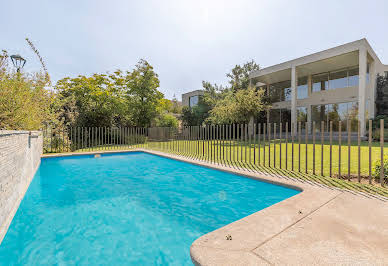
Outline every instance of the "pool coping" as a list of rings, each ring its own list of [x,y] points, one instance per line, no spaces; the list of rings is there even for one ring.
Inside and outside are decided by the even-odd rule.
[[[320,228],[321,224],[325,222],[324,226],[331,226],[335,233],[341,230],[349,231],[349,225],[351,218],[341,216],[341,210],[349,213],[351,217],[361,212],[352,204],[358,204],[376,215],[376,209],[369,208],[370,204],[377,204],[377,216],[384,220],[387,206],[375,199],[367,199],[336,188],[330,188],[306,181],[296,179],[289,177],[256,172],[246,169],[236,168],[220,165],[178,155],[140,148],[111,151],[99,151],[41,155],[43,158],[62,157],[86,155],[143,152],[226,172],[265,182],[287,187],[301,191],[300,193],[227,225],[202,236],[193,242],[190,248],[190,254],[192,261],[195,265],[251,265],[286,264],[324,264],[337,263],[349,264],[360,263],[357,259],[357,255],[350,258],[346,257],[349,253],[343,237],[334,235],[335,240],[329,239],[332,243],[329,251],[315,248],[316,242],[311,243],[311,235],[317,235],[318,241],[325,242],[329,241],[321,235],[328,232],[326,227]],[[368,218],[356,216],[351,228],[360,230],[351,233],[359,244],[371,243],[363,234],[372,228],[376,234],[376,226],[381,226],[380,222],[372,227],[368,222]],[[297,246],[290,248],[291,252],[299,252],[298,257],[291,255],[286,256],[283,251],[288,250],[292,238],[303,236]],[[372,241],[372,246],[384,251],[386,247],[384,237],[388,232],[383,231],[382,236],[378,235],[377,244]],[[382,262],[388,262],[388,257],[380,255],[376,260],[374,256],[365,264],[371,264],[375,261]],[[346,251],[345,256],[335,253],[342,249]],[[361,258],[371,258],[372,251]],[[313,226],[312,230],[302,229]],[[324,218],[316,218],[323,214]],[[371,213],[365,217],[372,217]],[[303,239],[306,235],[307,240]],[[322,222],[328,216],[327,220]],[[336,215],[338,211],[340,215]],[[369,226],[366,230],[365,226]],[[377,233],[381,234],[381,230]]]

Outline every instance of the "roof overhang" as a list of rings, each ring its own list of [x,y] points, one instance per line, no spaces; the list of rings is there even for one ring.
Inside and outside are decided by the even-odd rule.
[[[258,82],[269,84],[292,79],[291,78],[291,68],[295,66],[299,77],[310,75],[352,67],[358,65],[359,57],[359,50],[361,46],[366,47],[368,54],[368,60],[378,60],[365,39],[361,40],[339,46],[313,54],[299,58],[279,64],[256,71],[252,72],[249,77],[253,79],[254,85]]]

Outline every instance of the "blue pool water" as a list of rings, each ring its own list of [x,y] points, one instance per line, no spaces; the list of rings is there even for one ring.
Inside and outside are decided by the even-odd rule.
[[[178,265],[191,264],[189,249],[193,241],[202,235],[299,193],[299,191],[246,178],[236,175],[140,152],[109,155],[102,155],[99,159],[92,156],[82,156],[42,159],[41,165],[34,178],[20,206],[0,247],[0,265],[7,265],[102,265],[146,265],[163,264]]]

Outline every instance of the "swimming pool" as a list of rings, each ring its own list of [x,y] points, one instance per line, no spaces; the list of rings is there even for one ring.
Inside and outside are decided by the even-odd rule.
[[[202,235],[299,193],[299,191],[196,165],[142,152],[132,152],[116,154],[104,154],[97,158],[92,155],[50,158],[43,158],[40,166],[16,214],[0,247],[0,265],[32,265],[63,264],[94,265],[98,264],[113,265],[146,265],[150,264],[191,265],[189,250],[192,242]]]

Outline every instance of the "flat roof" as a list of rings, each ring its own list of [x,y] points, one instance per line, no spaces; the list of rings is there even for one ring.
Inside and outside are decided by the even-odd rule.
[[[341,56],[348,54],[348,58],[350,58],[349,54],[350,55],[355,54],[361,47],[365,47],[370,57],[377,61],[381,64],[379,59],[365,38],[358,40],[341,45],[318,52],[308,55],[291,60],[278,64],[254,71],[250,74],[250,78],[254,78],[270,74],[276,72],[286,72],[294,66],[300,66],[309,64],[330,58]]]

